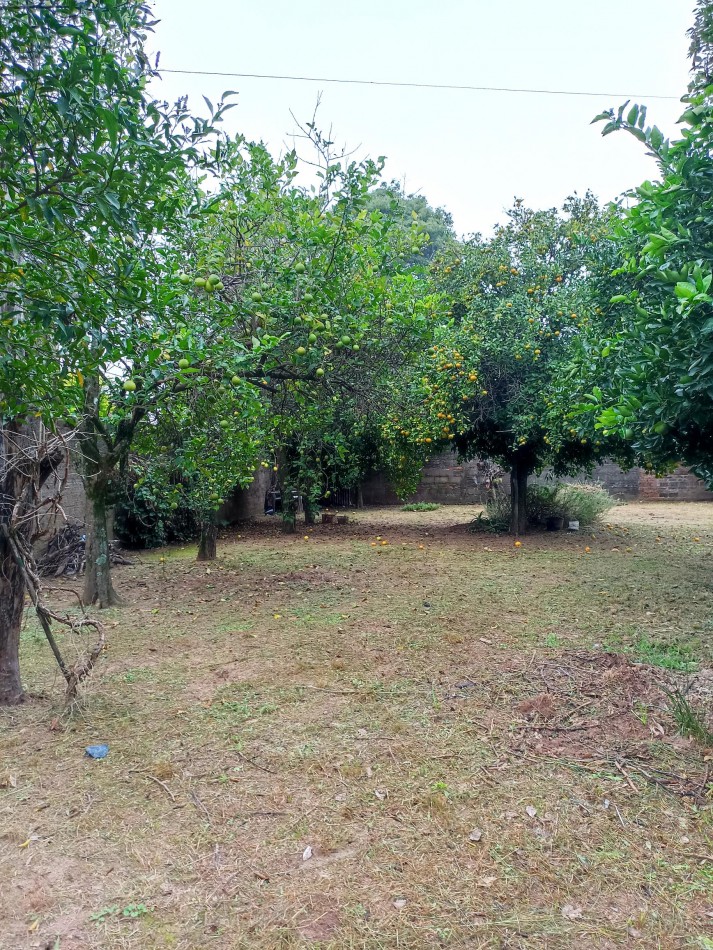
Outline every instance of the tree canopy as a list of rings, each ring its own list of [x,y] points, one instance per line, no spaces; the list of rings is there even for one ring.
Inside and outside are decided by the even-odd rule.
[[[526,531],[526,486],[528,475],[549,465],[560,475],[585,469],[614,450],[614,446],[592,428],[584,432],[569,411],[566,382],[574,346],[584,333],[600,332],[607,315],[599,305],[595,272],[602,271],[600,243],[608,234],[608,221],[592,196],[570,199],[562,211],[532,211],[518,201],[491,239],[476,237],[452,248],[434,263],[434,282],[451,304],[451,318],[435,327],[433,347],[412,375],[409,416],[392,416],[390,430],[396,448],[413,441],[431,448],[451,443],[464,459],[480,456],[495,460],[511,471],[513,508],[512,531]]]
[[[382,182],[370,191],[367,198],[367,208],[371,211],[377,211],[386,218],[394,222],[410,238],[409,245],[401,252],[411,266],[424,266],[431,262],[454,236],[452,215],[443,208],[433,208],[422,194],[406,194],[399,181]]]
[[[624,433],[638,452],[651,458],[660,468],[684,459],[700,477],[713,487],[713,259],[709,238],[713,221],[713,186],[710,173],[713,142],[713,86],[709,80],[713,41],[713,5],[702,1],[698,6],[691,47],[693,74],[688,93],[683,97],[682,136],[670,142],[656,126],[647,125],[647,107],[627,103],[598,117],[604,123],[604,135],[623,129],[640,141],[659,166],[660,179],[643,183],[627,194],[615,232],[622,256],[619,274],[626,285],[613,297],[621,321],[617,331],[599,351],[600,360],[612,366],[594,366],[594,373],[611,380],[607,389],[600,387],[594,404],[599,410],[599,426],[602,431]]]

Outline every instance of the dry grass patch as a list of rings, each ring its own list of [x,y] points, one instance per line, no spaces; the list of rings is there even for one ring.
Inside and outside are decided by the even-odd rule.
[[[516,551],[510,539],[470,534],[458,526],[473,513],[446,507],[433,512],[370,511],[347,527],[319,526],[305,536],[285,537],[269,522],[223,540],[215,565],[197,565],[189,548],[148,555],[116,577],[128,606],[111,612],[110,648],[81,705],[63,716],[46,649],[29,620],[24,643],[27,686],[40,698],[0,715],[1,948],[220,948],[575,947],[707,947],[712,934],[711,751],[679,734],[664,691],[698,676],[692,702],[704,719],[710,706],[712,523],[665,520],[666,529],[619,517],[592,537],[532,536]],[[84,759],[85,745],[109,742],[107,760]]]

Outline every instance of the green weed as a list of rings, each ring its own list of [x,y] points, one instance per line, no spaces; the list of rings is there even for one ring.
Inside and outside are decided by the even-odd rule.
[[[681,690],[677,688],[671,691],[663,689],[668,697],[670,710],[682,735],[696,739],[706,745],[713,745],[713,734],[706,726],[702,719]]]
[[[646,636],[642,635],[634,646],[634,651],[641,660],[655,666],[674,671],[689,672],[696,670],[698,664],[691,656],[689,651],[685,648],[676,644],[656,643],[651,642]]]

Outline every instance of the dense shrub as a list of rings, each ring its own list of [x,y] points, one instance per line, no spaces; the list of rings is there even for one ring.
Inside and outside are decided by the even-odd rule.
[[[410,503],[402,506],[401,510],[405,512],[424,512],[438,510],[441,506],[437,503],[420,501],[420,502]]]
[[[577,521],[584,527],[594,524],[603,514],[618,503],[602,486],[595,484],[573,484],[557,483],[553,485],[532,485],[528,487],[528,516],[530,524],[534,526],[545,526],[549,517],[561,517],[566,522]],[[511,502],[509,495],[499,494],[486,503],[484,511],[473,525],[497,532],[509,530]]]
[[[581,526],[588,526],[593,524],[606,512],[616,505],[617,501],[608,492],[603,486],[595,484],[559,484],[557,488],[555,500],[561,514],[568,520],[578,520]]]
[[[564,512],[558,502],[559,484],[553,485],[532,485],[528,487],[527,498],[529,522],[534,525],[545,525],[549,517],[565,517]],[[509,509],[509,497],[508,500],[508,511]]]

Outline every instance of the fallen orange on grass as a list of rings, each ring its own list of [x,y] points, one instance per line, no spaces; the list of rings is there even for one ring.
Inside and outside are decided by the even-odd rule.
[[[518,540],[514,542],[514,546],[515,548],[519,548],[522,546],[522,542]]]

